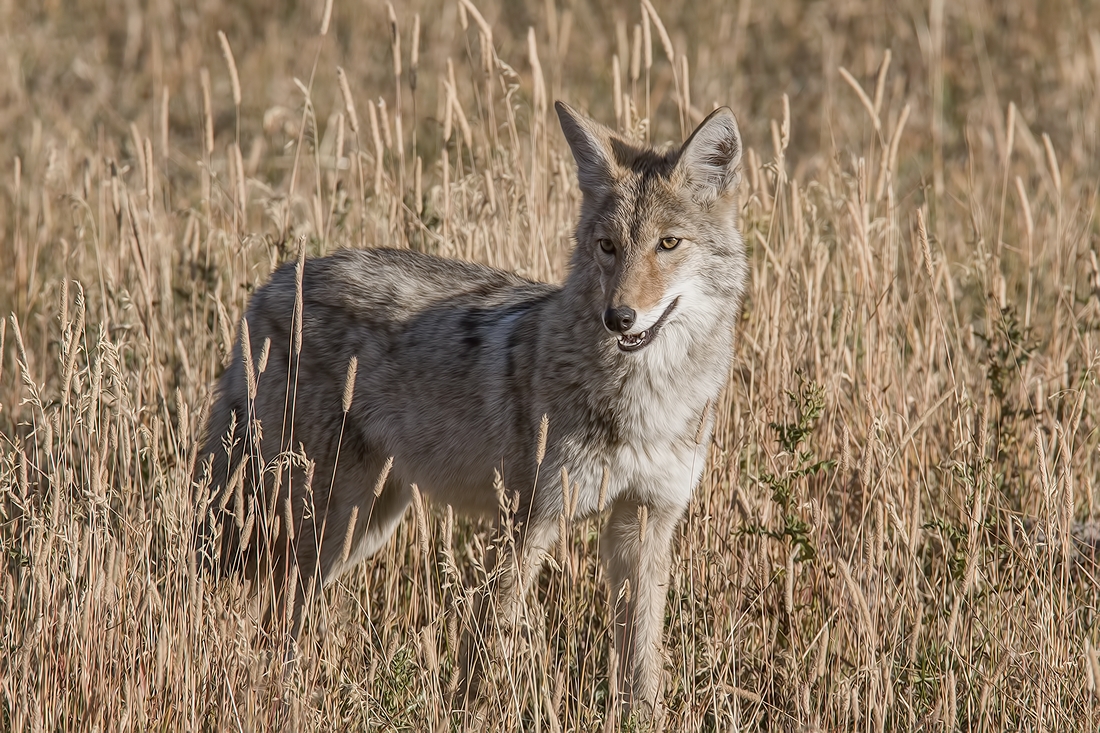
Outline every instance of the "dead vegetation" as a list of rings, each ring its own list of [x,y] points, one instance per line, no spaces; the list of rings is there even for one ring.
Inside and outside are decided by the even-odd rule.
[[[188,545],[194,508],[190,474],[202,412],[251,290],[303,243],[312,255],[342,247],[395,246],[484,261],[540,278],[561,278],[578,199],[571,163],[547,104],[560,96],[638,138],[679,140],[717,102],[735,109],[746,143],[742,227],[751,250],[752,280],[735,370],[720,409],[710,465],[681,532],[669,595],[667,685],[670,730],[1094,730],[1100,725],[1096,546],[1083,541],[1100,515],[1100,273],[1096,220],[1100,149],[1100,33],[1096,7],[1068,2],[771,2],[622,4],[468,2],[284,6],[251,1],[184,4],[82,2],[0,3],[0,171],[0,313],[0,729],[422,729],[448,725],[443,698],[455,664],[459,620],[477,582],[487,534],[438,507],[404,523],[387,549],[324,594],[296,660],[257,640],[257,623],[237,589],[196,575]],[[609,621],[593,520],[572,526],[529,600],[548,611],[527,645],[500,669],[489,729],[588,730],[607,724]]]

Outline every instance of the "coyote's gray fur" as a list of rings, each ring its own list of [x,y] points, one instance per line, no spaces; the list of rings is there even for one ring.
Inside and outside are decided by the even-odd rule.
[[[495,470],[515,503],[508,521],[519,563],[498,563],[493,601],[483,603],[476,622],[510,622],[557,532],[562,513],[579,518],[610,508],[601,546],[615,600],[615,641],[622,699],[644,715],[660,706],[664,609],[673,535],[703,470],[719,393],[726,382],[747,274],[736,196],[742,145],[735,118],[726,107],[712,113],[681,148],[665,151],[637,146],[558,102],[559,119],[577,164],[583,203],[568,276],[562,285],[540,283],[484,266],[397,250],[346,251],[281,267],[252,298],[232,362],[221,378],[202,449],[209,491],[203,494],[197,537],[202,562],[281,582],[331,581],[385,544],[412,499],[412,483],[441,505],[474,515],[498,513]],[[302,451],[313,464],[309,483],[302,461],[293,462],[287,480],[276,480],[275,462]],[[350,405],[346,405],[345,380],[353,357],[359,364]],[[560,483],[564,467],[576,494],[565,507]],[[543,416],[548,425],[541,466],[537,462]],[[374,491],[391,456],[393,469]],[[345,539],[355,516],[350,556]],[[269,350],[264,372],[258,366],[263,348]]]

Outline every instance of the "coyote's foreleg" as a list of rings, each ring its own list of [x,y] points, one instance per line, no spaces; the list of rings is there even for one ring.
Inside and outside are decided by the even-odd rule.
[[[663,670],[662,637],[673,533],[684,511],[681,507],[652,505],[621,498],[613,506],[604,532],[601,552],[607,567],[615,611],[615,646],[618,656],[618,672],[616,680],[626,711],[632,710],[646,717],[660,713]]]

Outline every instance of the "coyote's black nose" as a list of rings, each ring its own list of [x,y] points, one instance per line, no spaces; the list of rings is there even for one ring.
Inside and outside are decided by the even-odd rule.
[[[605,326],[611,331],[621,333],[625,333],[634,325],[636,318],[636,314],[634,310],[627,306],[621,306],[617,308],[608,308],[603,315]]]

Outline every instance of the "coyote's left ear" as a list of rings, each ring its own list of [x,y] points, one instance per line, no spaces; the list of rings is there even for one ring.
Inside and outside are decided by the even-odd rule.
[[[678,167],[686,177],[697,197],[705,201],[714,201],[733,189],[739,181],[738,170],[742,155],[742,143],[736,119],[728,107],[721,107],[710,114],[696,129],[682,147]]]

